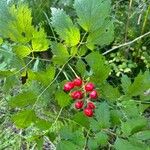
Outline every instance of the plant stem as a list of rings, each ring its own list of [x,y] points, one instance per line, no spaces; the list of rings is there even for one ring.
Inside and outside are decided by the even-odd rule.
[[[71,69],[75,76],[75,77],[79,78],[79,77],[76,73],[74,69],[72,68],[70,64],[68,64],[69,68]]]
[[[122,44],[118,46],[116,46],[113,48],[103,53],[102,55],[105,55],[117,49],[122,47],[127,46],[134,43],[135,42],[146,36],[150,34],[150,31],[140,36],[129,42]]]

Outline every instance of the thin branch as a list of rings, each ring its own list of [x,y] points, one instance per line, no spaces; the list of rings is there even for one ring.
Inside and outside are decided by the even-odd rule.
[[[122,44],[111,49],[103,53],[102,55],[105,55],[117,49],[122,47],[127,46],[134,43],[135,42],[146,36],[150,34],[150,31],[140,36],[129,42]]]
[[[66,65],[73,57],[70,57],[65,64],[61,67],[59,72],[58,73],[55,77],[49,84],[39,95],[37,98],[37,99],[32,108],[33,108],[37,105],[36,104],[40,98],[45,92],[55,81],[63,70]]]
[[[79,77],[76,73],[74,69],[72,68],[70,64],[68,64],[69,67],[76,77],[79,78]]]
[[[44,14],[47,20],[51,30],[55,40],[57,43],[57,38],[56,37],[53,29],[51,25],[51,23],[46,13],[44,11]]]

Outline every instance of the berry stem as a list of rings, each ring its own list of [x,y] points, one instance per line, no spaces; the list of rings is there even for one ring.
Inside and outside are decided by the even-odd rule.
[[[75,77],[79,78],[79,77],[76,73],[74,69],[72,68],[70,64],[68,64],[69,67],[73,73],[74,73]]]

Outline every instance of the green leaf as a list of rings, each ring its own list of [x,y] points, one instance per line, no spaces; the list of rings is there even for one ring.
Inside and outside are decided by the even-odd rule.
[[[138,106],[137,107],[137,102],[136,102],[133,100],[129,100],[127,101],[128,100],[124,101],[121,103],[123,107],[122,108],[122,109],[129,118],[136,118],[140,116],[140,112]]]
[[[0,5],[2,5],[2,7],[0,7],[0,21],[1,19],[0,26],[0,32],[4,38],[10,38],[10,40],[21,44],[14,48],[14,50],[18,56],[19,56],[22,58],[28,55],[32,52],[37,51],[44,51],[48,49],[49,44],[49,40],[47,40],[47,36],[43,28],[40,28],[38,32],[37,28],[36,30],[32,24],[32,13],[30,8],[25,4],[19,4],[15,6],[15,5],[10,6],[10,7],[3,1]],[[32,45],[32,49],[28,47],[31,47],[31,46],[27,47],[26,45],[28,42],[28,45],[30,41]],[[3,16],[2,14],[1,12],[3,12]]]
[[[34,28],[33,29],[32,22],[31,11],[28,7],[27,5],[23,4],[16,6],[14,5],[10,7],[7,5],[3,3],[4,4],[0,4],[5,7],[5,11],[3,11],[4,10],[0,8],[0,13],[2,10],[3,12],[3,16],[1,12],[0,15],[0,21],[1,19],[0,26],[0,32],[4,38],[10,38],[12,41],[20,43],[26,43],[30,41],[32,36],[32,32]]]
[[[80,33],[78,28],[73,25],[72,21],[69,16],[65,13],[65,11],[61,9],[51,8],[52,14],[52,19],[51,17],[52,23],[52,24],[56,32],[57,32],[61,39],[65,40],[65,41],[68,46],[74,46],[78,44],[80,39]]]
[[[141,74],[143,73],[139,73],[137,77],[135,78],[133,83],[129,86],[127,93],[127,96],[131,96],[129,97],[136,96],[142,94],[147,90],[150,88],[150,73],[149,71],[145,71],[145,73]]]
[[[141,130],[146,127],[148,122],[147,121],[146,119],[141,117],[141,118],[130,119],[125,122],[122,122],[121,125],[121,129],[124,135],[127,136],[128,136],[137,132]]]
[[[55,97],[57,101],[59,106],[61,107],[65,107],[69,105],[71,101],[71,100],[70,96],[62,91],[58,91],[57,93],[56,91]]]
[[[31,53],[31,49],[27,46],[23,45],[17,45],[13,47],[13,50],[18,57],[23,58],[27,56]]]
[[[37,100],[37,96],[34,92],[29,91],[21,93],[16,96],[11,98],[9,102],[9,104],[12,108],[19,107],[17,108],[22,108],[28,106],[32,106],[35,102]]]
[[[110,124],[110,113],[108,104],[105,102],[101,102],[95,111],[95,114],[97,121],[98,119],[99,125],[102,129],[103,128],[109,128]]]
[[[33,33],[32,46],[33,51],[35,52],[39,52],[48,50],[50,43],[50,42],[47,38],[47,36],[43,28],[41,28],[37,31],[36,29]]]
[[[89,138],[87,145],[88,145],[89,150],[97,150],[99,146],[97,142],[94,138]]]
[[[38,81],[44,85],[46,86],[49,85],[54,78],[55,76],[55,71],[56,71],[54,67],[52,66],[48,66],[46,70],[46,71],[33,72],[30,70],[28,70],[28,76],[29,80],[32,80],[30,81],[34,80]]]
[[[121,95],[118,89],[118,87],[114,88],[113,86],[108,83],[104,83],[106,84],[101,85],[101,93],[103,98],[108,100],[112,102],[115,101],[119,100],[117,99],[120,98]]]
[[[92,130],[92,131],[96,132],[100,131],[101,127],[99,123],[99,119],[98,121],[93,118],[88,119],[91,121],[89,121],[90,123],[90,127]]]
[[[3,42],[3,40],[0,36],[0,46]]]
[[[10,90],[15,86],[20,85],[20,83],[19,79],[15,76],[10,76],[6,78],[4,83],[5,83],[3,87],[3,89],[5,92],[9,92],[9,90]]]
[[[63,65],[65,62],[66,64],[66,62],[70,56],[68,52],[66,47],[62,44],[61,43],[57,43],[53,42],[51,46],[52,52],[54,54],[53,59],[52,59],[55,64],[59,65]]]
[[[42,137],[38,138],[37,137],[36,142],[38,150],[43,150],[44,138]]]
[[[50,129],[50,128],[52,124],[52,123],[46,120],[38,118],[35,123],[35,126],[41,130],[46,130]]]
[[[19,112],[16,114],[12,116],[12,120],[17,127],[20,128],[25,128],[30,126],[32,122],[33,123],[36,119],[36,116],[34,111],[29,109],[28,110],[24,110],[20,112]]]
[[[108,45],[113,41],[114,37],[114,26],[112,21],[105,21],[105,22],[102,27],[91,33],[89,35],[87,39],[87,44],[86,44],[88,48],[92,50],[94,49],[94,45],[98,45],[103,46]]]
[[[100,28],[105,20],[109,15],[111,6],[110,4],[110,0],[104,0],[106,1],[100,0],[75,0],[74,5],[74,7],[76,11],[78,18],[78,22],[83,29],[87,31],[92,32]]]
[[[78,51],[78,55],[80,56],[84,56],[86,53],[88,49],[87,48],[85,45],[82,45]]]
[[[123,89],[124,93],[126,93],[127,92],[129,87],[131,84],[131,80],[127,75],[123,75],[121,79],[121,83],[123,83],[121,85]]]
[[[110,118],[112,125],[120,125],[122,116],[121,117],[121,112],[118,110],[111,110],[110,113]]]
[[[56,150],[79,150],[78,147],[79,146],[77,146],[71,142],[69,141],[60,141],[57,145]]]
[[[105,59],[102,55],[97,52],[94,52],[90,53],[87,57],[86,55],[86,60],[90,66],[93,72],[93,74],[91,80],[92,80],[97,83],[102,83],[108,78],[110,71],[111,71],[109,66],[105,64]]]
[[[86,31],[90,33],[89,34],[87,38],[87,47],[92,50],[94,49],[94,45],[99,45],[101,46],[109,44],[113,40],[114,36],[114,27],[112,21],[111,22],[109,18],[110,14],[111,2],[110,0],[104,0],[106,1],[100,0],[75,0],[74,7],[76,11],[78,18],[78,22],[81,27]]]
[[[95,137],[96,140],[98,144],[102,146],[106,146],[108,142],[109,137],[108,136],[105,132],[100,132],[96,134]]]
[[[15,71],[7,70],[0,70],[0,78],[3,78],[11,76],[14,72]]]
[[[146,131],[141,131],[133,135],[132,137],[137,139],[140,140],[150,140],[150,130],[144,130]]]
[[[72,142],[76,145],[80,147],[84,147],[85,142],[85,138],[83,134],[82,128],[77,128],[79,129],[74,131],[69,128],[69,126],[66,126],[61,130],[60,135],[61,139],[65,140],[69,141],[68,140]]]
[[[85,75],[86,69],[86,65],[80,58],[77,62],[76,67],[77,71],[83,76]]]
[[[139,144],[131,143],[130,141],[119,138],[117,138],[116,142],[115,140],[115,145],[114,145],[116,150],[141,150],[146,148],[144,147],[143,146]]]
[[[77,123],[83,126],[84,127],[88,127],[89,125],[89,121],[87,117],[82,113],[84,112],[79,112],[75,114],[72,119],[73,120]]]

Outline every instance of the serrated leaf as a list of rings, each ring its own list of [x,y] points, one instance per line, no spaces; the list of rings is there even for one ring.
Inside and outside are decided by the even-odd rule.
[[[28,91],[26,92],[24,92],[19,94],[14,97],[11,98],[9,102],[9,104],[12,108],[19,107],[17,108],[22,108],[28,106],[30,106],[34,104],[37,98],[37,96],[34,92]]]
[[[141,131],[133,135],[132,137],[137,139],[140,140],[150,140],[150,130],[144,130],[146,131]]]
[[[111,6],[110,4],[110,0],[104,0],[106,1],[100,0],[75,0],[74,5],[74,7],[76,11],[78,18],[78,22],[83,29],[91,32],[96,30],[100,28],[98,27],[101,27],[104,21],[108,16],[110,11]]]
[[[83,76],[85,75],[86,69],[86,64],[80,59],[79,59],[76,65],[76,68],[79,73]]]
[[[117,101],[118,99],[118,97],[119,99],[121,95],[117,86],[115,89],[113,86],[108,83],[106,83],[102,85],[101,88],[101,93],[103,98],[105,99],[114,102],[112,101]]]
[[[35,126],[41,130],[46,130],[50,129],[51,125],[52,125],[52,123],[46,120],[38,118],[35,122]]]
[[[16,55],[21,58],[23,58],[27,56],[31,53],[31,49],[27,46],[23,45],[17,45],[13,47],[13,50]]]
[[[94,45],[101,45],[99,46],[108,45],[113,40],[114,36],[114,27],[112,21],[110,21],[109,16],[111,5],[111,1],[109,0],[104,0],[106,1],[100,0],[75,0],[74,5],[78,18],[78,22],[81,27],[86,31],[90,33],[89,34],[87,38],[87,47],[92,50],[94,49]]]
[[[17,127],[20,128],[25,128],[31,125],[31,123],[33,123],[36,119],[37,118],[34,111],[29,109],[28,110],[24,110],[19,112],[12,116],[12,120]]]
[[[95,132],[100,131],[101,127],[99,124],[99,121],[98,121],[93,118],[92,118],[89,120],[90,124],[90,128],[93,129],[91,130]]]
[[[97,150],[99,146],[97,142],[94,138],[89,138],[87,145],[89,149],[90,150]]]
[[[97,83],[102,83],[108,78],[110,71],[111,71],[109,66],[105,64],[105,59],[102,55],[97,52],[94,52],[90,53],[90,54],[86,56],[86,60],[90,66],[93,72],[93,74],[91,80],[92,80]]]
[[[72,119],[73,120],[77,123],[83,126],[84,127],[88,127],[89,125],[89,121],[87,117],[82,113],[84,112],[79,112],[75,114]]]
[[[127,92],[129,87],[131,84],[131,80],[127,75],[123,75],[121,79],[121,83],[123,83],[121,85],[123,89],[124,93],[126,93]]]
[[[67,61],[70,56],[68,52],[66,47],[62,44],[61,43],[57,43],[53,42],[51,46],[52,52],[54,54],[53,59],[52,59],[54,63],[58,65],[62,65]]]
[[[108,136],[105,132],[102,131],[100,132],[95,135],[95,139],[99,145],[103,146],[107,145],[109,137]]]
[[[129,87],[126,95],[132,97],[132,96],[136,96],[142,94],[147,90],[150,88],[150,73],[149,71],[145,71],[145,73],[141,74],[143,73],[139,73],[138,75],[134,80],[134,81]]]
[[[34,52],[38,52],[45,51],[49,48],[50,42],[50,40],[48,40],[45,32],[43,28],[40,28],[37,32],[37,30],[34,31],[32,35],[33,35],[32,42],[32,49]]]
[[[120,111],[118,110],[111,110],[110,113],[110,118],[112,125],[120,125],[122,116]]]
[[[95,111],[95,114],[97,121],[98,119],[99,125],[102,129],[103,128],[108,128],[110,125],[110,113],[108,104],[105,102],[101,102]]]
[[[84,56],[86,53],[88,49],[87,48],[84,44],[83,47],[82,45],[78,51],[78,55],[80,56]]]
[[[28,55],[32,52],[37,51],[44,51],[48,49],[49,44],[49,40],[47,40],[46,35],[43,28],[40,28],[38,32],[37,28],[36,30],[32,24],[32,15],[31,9],[29,9],[28,5],[24,4],[13,5],[9,7],[6,3],[6,2],[2,1],[0,5],[2,5],[2,7],[0,7],[0,11],[1,12],[3,12],[3,15],[0,13],[0,20],[1,20],[0,25],[0,32],[3,38],[10,38],[10,40],[20,44],[21,47],[17,47],[15,51],[16,51],[16,54],[21,57],[24,57]],[[32,50],[27,47],[26,44],[28,43],[30,42],[32,43]],[[31,45],[29,45],[30,46],[31,48]]]
[[[47,71],[32,72],[34,71],[28,70],[28,76],[29,80],[34,80],[38,81],[44,85],[47,86],[49,83],[50,85],[50,83],[54,78],[56,70],[55,69],[53,66],[48,66],[46,70]]]
[[[0,32],[4,38],[9,38],[13,41],[23,43],[29,42],[32,36],[32,32],[34,28],[33,29],[32,22],[31,11],[28,7],[27,5],[18,5],[17,7],[14,5],[10,7],[5,3],[0,4],[5,7],[5,11],[4,12],[0,7],[0,11],[3,11],[0,16],[1,23],[0,24]]]
[[[105,22],[102,27],[91,33],[89,35],[87,38],[87,44],[86,44],[88,48],[92,50],[94,49],[94,45],[98,45],[103,46],[108,45],[113,41],[114,37],[114,26],[112,21],[105,21]]]
[[[121,103],[123,107],[122,108],[122,109],[124,112],[128,117],[129,118],[136,118],[140,116],[140,112],[138,107],[137,102],[136,102],[133,100],[127,100],[129,101],[124,101]]]
[[[141,130],[147,126],[147,120],[144,118],[137,118],[133,119],[130,119],[125,122],[122,122],[121,125],[121,129],[124,135],[127,136],[128,136],[137,132]]]
[[[61,39],[65,40],[65,41],[68,46],[74,46],[78,44],[80,39],[80,33],[78,28],[73,25],[72,21],[69,16],[65,13],[65,11],[61,9],[51,8],[52,14],[52,19],[51,17],[52,23],[52,24],[56,32],[57,32]]]
[[[10,90],[15,86],[20,85],[20,83],[19,79],[15,76],[10,76],[6,78],[4,82],[5,83],[3,87],[4,92],[9,92],[9,90]]]
[[[63,140],[65,141],[60,141],[57,145],[56,150],[65,150],[63,149],[68,150],[79,150],[78,147],[79,146],[77,146],[73,143],[69,141],[67,141]]]
[[[57,101],[59,106],[61,107],[65,107],[69,105],[71,101],[71,100],[70,96],[62,91],[58,91],[57,93],[56,91],[55,97]]]
[[[143,147],[144,146],[138,144],[132,143],[130,141],[119,138],[117,138],[117,140],[115,142],[114,146],[116,150],[142,150],[144,148],[145,149],[145,147]]]

